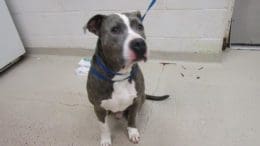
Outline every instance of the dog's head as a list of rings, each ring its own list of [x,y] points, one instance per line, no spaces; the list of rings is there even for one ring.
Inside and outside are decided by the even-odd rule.
[[[131,12],[133,13],[128,13],[105,15],[96,15],[91,18],[86,25],[85,28],[86,29],[98,36],[99,45],[102,50],[97,50],[102,52],[106,59],[114,63],[120,64],[122,68],[129,66],[135,62],[143,60],[146,61],[147,57],[147,46],[145,40],[145,36],[144,29],[143,25],[141,21],[141,16],[140,12]]]

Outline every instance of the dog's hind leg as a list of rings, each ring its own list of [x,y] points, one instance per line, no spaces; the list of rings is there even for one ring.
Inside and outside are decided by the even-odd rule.
[[[110,130],[108,125],[107,116],[107,111],[101,108],[97,107],[93,108],[95,109],[95,112],[99,121],[101,134],[101,138],[100,145],[103,146],[110,146],[112,145],[111,138]]]
[[[135,103],[128,108],[127,117],[128,115],[127,119],[128,117],[127,121],[128,119],[128,126],[127,128],[128,132],[129,140],[135,144],[137,144],[140,140],[140,135],[138,129],[136,127],[136,117],[138,109],[138,105],[136,101]]]

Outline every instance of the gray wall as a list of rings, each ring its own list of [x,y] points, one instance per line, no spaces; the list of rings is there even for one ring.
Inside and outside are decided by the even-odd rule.
[[[39,47],[62,48],[80,48],[93,49],[95,45],[96,37],[91,34],[84,35],[82,31],[82,27],[90,17],[98,13],[102,13],[107,14],[120,11],[127,11],[140,10],[144,12],[150,0],[6,0],[20,32],[26,47]],[[232,5],[234,0],[158,0],[156,5],[153,9],[147,16],[144,23],[146,31],[149,48],[153,50],[176,52],[192,52],[215,53],[221,52],[222,40],[225,33],[230,15],[230,11],[229,10]]]

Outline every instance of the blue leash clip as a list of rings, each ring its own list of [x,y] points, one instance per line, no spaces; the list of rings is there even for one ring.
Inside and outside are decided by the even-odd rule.
[[[151,0],[151,1],[146,11],[143,16],[142,15],[141,21],[143,21],[145,17],[148,12],[153,6],[156,2],[156,0]]]

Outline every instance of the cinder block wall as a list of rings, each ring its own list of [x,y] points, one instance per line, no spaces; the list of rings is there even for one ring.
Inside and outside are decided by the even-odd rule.
[[[25,46],[35,48],[78,48],[93,49],[96,41],[96,37],[90,33],[84,34],[82,30],[83,25],[87,22],[90,17],[98,13],[107,14],[117,12],[126,11],[141,10],[143,13],[150,1],[151,0],[6,0],[7,3],[21,36]],[[214,53],[221,52],[222,40],[227,29],[231,14],[230,10],[233,6],[234,0],[157,0],[155,7],[150,11],[145,20],[144,23],[147,36],[148,45],[151,50],[175,52],[191,52]]]

